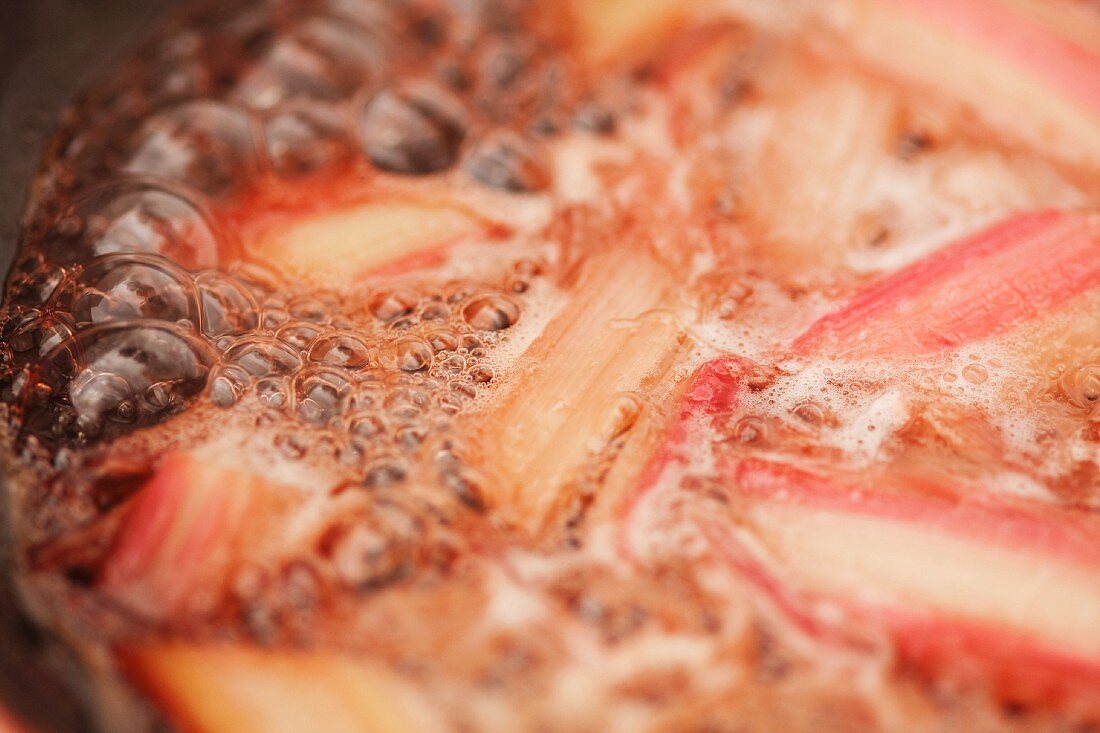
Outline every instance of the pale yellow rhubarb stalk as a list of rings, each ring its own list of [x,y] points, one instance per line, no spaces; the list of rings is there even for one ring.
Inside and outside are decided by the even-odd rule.
[[[560,512],[586,491],[585,482],[608,466],[623,437],[636,423],[653,391],[665,381],[684,340],[683,315],[676,300],[677,286],[672,270],[643,252],[610,251],[588,261],[569,293],[570,301],[520,359],[524,366],[495,407],[482,417],[480,435],[487,471],[494,474],[489,499],[510,518],[534,531],[548,526]]]
[[[884,70],[921,85],[929,86],[970,106],[1005,133],[1075,164],[1100,165],[1100,52],[1039,24],[1034,13],[1021,13],[1017,3],[992,0],[854,0],[851,29],[853,45],[857,52]],[[1096,31],[1100,26],[1096,21],[1082,26]]]
[[[670,38],[684,22],[693,6],[701,5],[700,0],[573,0],[567,4],[573,25],[574,39],[579,55],[589,66],[622,65],[652,52],[661,41]]]
[[[407,269],[423,264],[437,264],[443,257],[447,246],[488,232],[493,226],[465,207],[443,202],[427,202],[416,200],[384,199],[356,203],[283,221],[276,220],[249,243],[249,249],[255,258],[298,280],[328,288],[343,290],[380,271]]]
[[[330,652],[273,650],[235,645],[201,645],[174,642],[121,649],[119,656],[131,679],[153,699],[168,719],[185,733],[301,733],[308,730],[329,733],[409,733],[436,730],[418,697],[391,673],[365,661]]]
[[[876,177],[889,155],[900,105],[892,92],[852,75],[816,71],[813,79],[804,76],[801,83],[782,90],[774,101],[774,115],[766,142],[745,183],[748,212],[765,231],[760,254],[782,265],[804,267],[809,263],[833,263],[854,245],[858,236],[873,240],[877,233],[867,226],[879,212],[875,207],[880,182]]]

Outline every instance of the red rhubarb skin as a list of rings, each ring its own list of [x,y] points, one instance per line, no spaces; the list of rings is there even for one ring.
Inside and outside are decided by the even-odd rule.
[[[1100,286],[1100,215],[1093,213],[1044,211],[1016,214],[953,243],[865,288],[841,309],[820,319],[792,345],[793,354],[803,357],[821,356],[847,359],[917,357],[959,347],[998,334],[1054,310],[1076,296]]]
[[[1076,512],[1052,507],[1014,507],[961,498],[955,501],[839,482],[781,464],[757,459],[729,461],[723,468],[724,482],[743,496],[781,503],[812,507],[840,513],[869,516],[925,527],[951,536],[969,538],[987,545],[1027,550],[1100,570],[1100,522]]]
[[[932,610],[860,603],[851,599],[819,596],[801,587],[795,577],[778,577],[775,568],[740,543],[719,520],[697,519],[698,528],[719,561],[752,586],[793,628],[827,646],[854,649],[867,642],[852,631],[853,627],[888,629],[902,663],[938,676],[960,676],[989,683],[1002,699],[1100,712],[1100,660],[1074,656],[1071,650],[1056,649],[1017,629],[942,615]],[[936,531],[1018,551],[1022,549],[1097,569],[1100,578],[1100,524],[1088,517],[1057,508],[1022,508],[870,489],[831,480],[786,465],[758,459],[727,459],[719,468],[730,490],[751,501],[779,502],[921,525]],[[663,442],[640,476],[635,491],[623,507],[618,544],[623,556],[637,562],[628,539],[641,501],[655,489],[662,474],[673,464],[686,464],[690,457],[686,445],[700,419],[736,410],[744,363],[735,358],[722,358],[702,366],[687,385],[679,411],[672,417]],[[823,600],[845,609],[847,622],[818,614],[816,609]]]
[[[745,362],[735,357],[724,357],[706,363],[690,378],[686,389],[682,394],[680,410],[670,419],[663,438],[638,477],[634,489],[623,504],[619,516],[624,521],[633,514],[640,500],[652,490],[665,470],[673,463],[681,463],[687,460],[685,449],[692,426],[705,417],[733,410],[738,404],[740,377]]]
[[[173,453],[166,457],[148,483],[138,492],[127,512],[99,578],[100,586],[122,597],[137,593],[143,605],[153,601],[167,613],[181,607],[201,583],[219,574],[246,530],[242,523],[247,516],[250,525],[256,523],[254,511],[259,493],[266,490],[257,478],[249,474],[220,467],[182,453]],[[181,532],[185,533],[180,545],[166,545],[166,540],[178,540]],[[202,506],[187,506],[198,501]]]
[[[972,42],[1005,59],[1019,69],[1032,74],[1087,109],[1100,118],[1100,56],[1070,40],[1059,36],[997,0],[887,0],[892,4],[967,41]]]
[[[1000,628],[959,619],[907,613],[897,608],[853,608],[853,614],[886,624],[890,628],[901,659],[919,669],[927,669],[944,675],[965,673],[959,661],[969,662],[971,674],[989,681],[999,698],[1061,709],[1074,708],[1082,715],[1093,718],[1100,714],[1100,661],[1075,657],[1062,650],[1054,649],[1016,629]]]
[[[1057,648],[1019,629],[906,606],[862,602],[846,597],[822,596],[801,589],[796,578],[776,577],[776,570],[755,556],[716,522],[704,521],[700,528],[713,550],[738,576],[753,585],[787,621],[806,634],[828,645],[859,645],[859,639],[847,636],[845,627],[866,625],[888,628],[902,663],[937,675],[986,680],[1002,699],[1059,707],[1075,707],[1090,713],[1100,712],[1100,660],[1075,655],[1072,649]],[[1009,548],[1023,549],[1097,568],[1100,580],[1100,526],[1064,512],[1036,513],[1015,509],[962,503],[954,505],[924,497],[865,492],[785,466],[751,459],[739,463],[728,475],[728,485],[740,494],[759,501],[792,504],[834,512],[869,515],[926,526],[954,536],[963,536]],[[847,624],[825,620],[813,611],[822,599],[846,609]]]

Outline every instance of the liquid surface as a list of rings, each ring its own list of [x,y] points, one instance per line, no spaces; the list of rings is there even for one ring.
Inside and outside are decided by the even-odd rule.
[[[38,176],[0,318],[0,383],[21,589],[37,622],[69,641],[79,686],[110,701],[94,708],[104,730],[144,730],[160,721],[206,730],[136,656],[165,643],[340,655],[376,666],[427,730],[1086,730],[1098,720],[1090,657],[1067,691],[1010,693],[971,649],[932,665],[897,638],[898,618],[941,591],[897,578],[942,576],[927,565],[888,565],[882,579],[861,559],[912,531],[914,553],[943,534],[943,565],[1015,551],[1044,571],[1091,609],[1100,469],[1100,358],[1095,284],[1067,259],[1060,292],[1037,277],[1004,296],[980,274],[1006,264],[994,256],[932,280],[919,264],[1006,218],[1052,210],[1083,219],[1063,236],[1099,248],[1100,170],[1089,144],[1053,125],[1039,141],[996,98],[968,99],[866,52],[863,2],[640,4],[620,19],[566,3],[261,0],[189,6],[75,107]],[[1012,589],[987,588],[986,617],[951,593],[936,597],[935,622],[1024,649],[1021,666],[1042,655],[1019,639],[1063,625],[1035,610],[1001,624]],[[927,300],[830,332],[871,285],[902,271],[932,282]],[[835,479],[845,495],[810,519],[768,494],[775,476],[761,464]],[[941,521],[977,505],[1031,516],[1026,543],[1003,543],[1007,519],[986,534]],[[716,359],[732,359],[737,399],[692,413],[697,375]],[[932,349],[905,330],[941,304],[976,334]],[[1091,4],[1065,1],[1049,33],[1099,56],[1098,42],[1063,19],[1100,29]],[[883,499],[886,528],[850,519],[864,492]],[[842,580],[811,562],[828,550],[853,568]],[[999,63],[983,49],[972,68]]]

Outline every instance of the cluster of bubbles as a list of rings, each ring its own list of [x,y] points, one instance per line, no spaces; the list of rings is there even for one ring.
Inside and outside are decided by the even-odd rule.
[[[268,283],[218,269],[241,255],[233,233],[219,229],[210,208],[258,174],[296,176],[356,158],[392,174],[425,175],[462,167],[474,181],[512,192],[536,191],[550,183],[536,139],[572,123],[604,134],[614,127],[609,111],[562,99],[567,63],[523,29],[522,8],[504,0],[442,4],[349,0],[251,1],[199,5],[179,17],[79,105],[44,173],[0,317],[0,395],[23,420],[24,432],[48,444],[85,444],[159,422],[206,390],[214,404],[229,406],[254,393],[261,402],[321,427],[344,420],[351,433],[366,434],[391,420],[400,400],[423,410],[425,402],[452,414],[492,377],[481,334],[498,332],[518,319],[520,307],[503,292],[390,292],[369,303],[370,320],[354,318],[359,305],[321,298],[311,302],[275,302]],[[413,442],[423,429],[408,429],[401,440]],[[387,392],[389,404],[377,404],[379,388]]]
[[[64,203],[102,180],[151,177],[206,197],[223,197],[260,172],[295,177],[344,162],[365,161],[383,171],[405,175],[424,175],[460,168],[482,185],[514,192],[540,191],[550,185],[549,168],[540,140],[570,127],[604,135],[614,129],[614,114],[566,82],[574,73],[569,60],[524,29],[523,9],[509,0],[481,0],[469,3],[410,3],[379,0],[253,0],[249,2],[216,3],[184,15],[144,47],[135,60],[85,97],[59,141],[39,188],[39,212],[50,224]]]
[[[290,415],[310,430],[288,429],[277,439],[278,447],[288,458],[299,458],[321,447],[347,463],[366,468],[366,481],[374,485],[404,478],[406,458],[447,432],[453,417],[474,401],[495,376],[487,358],[489,349],[520,318],[521,306],[502,290],[454,285],[379,290],[367,299],[365,313],[352,314],[316,296],[295,298],[285,303],[271,302],[262,314],[262,327],[244,335],[218,338],[222,356],[210,374],[209,393],[213,403],[226,408],[244,401],[260,406],[260,415]]]
[[[342,427],[366,439],[393,423],[400,442],[411,444],[423,439],[427,429],[415,420],[431,409],[454,415],[493,377],[485,346],[520,318],[520,305],[501,288],[477,288],[457,284],[419,288],[383,289],[351,300],[324,293],[293,296],[260,280],[207,269],[192,274],[160,254],[126,252],[96,255],[84,263],[57,268],[33,257],[24,260],[12,287],[15,303],[4,312],[4,399],[20,406],[27,430],[49,443],[84,443],[157,422],[174,413],[205,388],[215,405],[228,407],[252,394],[263,404],[320,427]]]
[[[34,191],[21,250],[7,282],[0,322],[0,399],[22,440],[87,464],[122,451],[70,450],[104,445],[190,409],[202,420],[245,421],[285,459],[337,461],[372,491],[366,513],[328,536],[323,545],[347,587],[371,587],[418,563],[448,542],[425,542],[423,528],[438,497],[478,509],[481,477],[465,463],[453,422],[496,378],[489,354],[522,316],[519,298],[539,271],[538,263],[521,259],[500,282],[405,283],[352,294],[318,293],[244,260],[242,245],[215,213],[258,176],[294,179],[325,170],[352,169],[411,177],[456,171],[478,185],[518,194],[542,191],[552,183],[542,142],[570,126],[597,136],[615,132],[615,114],[569,82],[571,62],[524,27],[527,4],[503,0],[449,2],[389,0],[231,0],[199,4],[186,10],[109,79],[85,96],[56,140]],[[431,498],[414,501],[409,473],[428,466],[438,479]],[[111,469],[109,484],[135,491],[138,481],[121,481]],[[61,471],[53,483],[69,484],[77,471]],[[66,503],[58,522],[73,522],[72,503]]]

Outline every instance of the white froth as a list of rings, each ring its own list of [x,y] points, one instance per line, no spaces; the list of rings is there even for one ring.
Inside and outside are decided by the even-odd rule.
[[[494,568],[487,579],[488,601],[484,611],[483,622],[487,628],[516,628],[539,622],[549,616],[545,599],[522,585],[515,579],[502,570]]]

